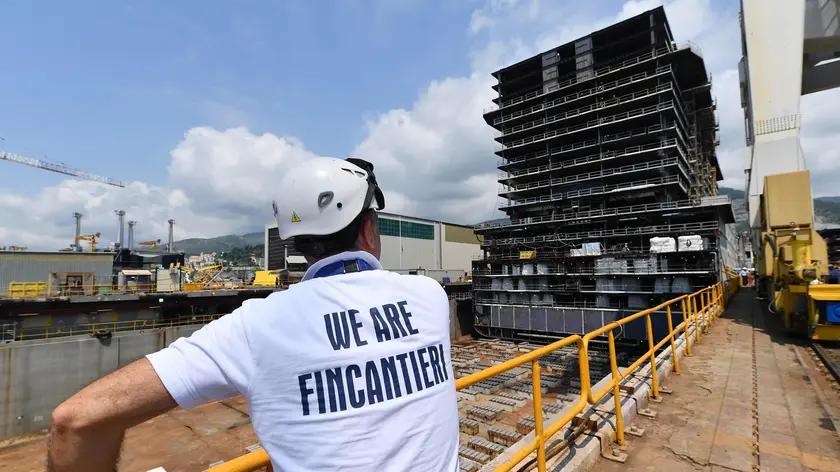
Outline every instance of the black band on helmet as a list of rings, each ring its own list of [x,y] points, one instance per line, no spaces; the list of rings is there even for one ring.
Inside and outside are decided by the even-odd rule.
[[[369,208],[375,198],[376,204],[376,210],[380,211],[385,208],[385,200],[382,192],[378,185],[374,171],[374,165],[371,163],[365,160],[357,158],[347,158],[346,161],[363,169],[367,174],[368,189],[364,203],[363,208],[365,210]]]

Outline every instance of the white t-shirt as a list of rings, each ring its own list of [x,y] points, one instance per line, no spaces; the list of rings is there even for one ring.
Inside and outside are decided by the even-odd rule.
[[[246,301],[240,308],[162,350],[147,356],[169,393],[185,409],[242,393],[248,400],[252,424],[276,471],[456,471],[458,467],[458,412],[450,352],[448,298],[438,281],[422,276],[401,275],[383,270],[377,260],[366,252],[346,252],[320,261],[308,269],[302,282],[262,299]],[[344,273],[344,261],[358,260],[363,271]]]

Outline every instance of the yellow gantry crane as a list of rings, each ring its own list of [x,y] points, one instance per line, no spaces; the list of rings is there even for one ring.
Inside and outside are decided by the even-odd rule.
[[[158,240],[143,241],[136,243],[139,245],[147,247],[151,249],[156,249],[158,245],[161,241],[160,239],[156,239]]]
[[[181,271],[187,275],[187,283],[196,285],[203,288],[209,286],[224,270],[223,264],[219,263],[195,269],[185,266],[177,266]]]
[[[76,236],[75,238],[78,242],[79,240],[88,242],[89,247],[89,252],[95,252],[97,243],[100,236],[99,232],[93,234]]]

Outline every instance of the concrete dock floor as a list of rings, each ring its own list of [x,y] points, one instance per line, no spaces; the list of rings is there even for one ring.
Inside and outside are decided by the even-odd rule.
[[[205,470],[209,464],[222,460],[229,460],[248,452],[245,448],[257,443],[247,412],[247,404],[243,396],[221,402],[216,402],[201,406],[189,411],[178,409],[142,424],[128,431],[121,456],[119,471],[144,472],[162,466],[168,472],[193,472]],[[44,472],[46,465],[46,448],[45,435],[29,435],[28,441],[14,445],[0,446],[0,472]]]
[[[840,412],[840,392],[835,381],[822,375],[803,340],[791,340],[780,334],[776,317],[767,315],[752,292],[744,290],[734,298],[723,315],[693,348],[694,357],[685,357],[680,361],[681,375],[670,375],[664,383],[674,391],[662,403],[651,405],[658,412],[657,419],[637,417],[632,424],[646,429],[643,437],[628,436],[628,460],[624,465],[600,459],[595,470],[612,471],[806,471],[840,471],[840,437],[835,429],[838,420],[826,411]],[[227,401],[208,404],[190,411],[176,410],[128,431],[119,471],[142,472],[161,466],[169,472],[188,472],[205,470],[209,464],[243,455],[247,447],[257,443],[247,412],[247,404],[241,396]],[[44,434],[34,434],[13,443],[0,441],[0,472],[43,472],[46,463]]]
[[[623,465],[602,458],[595,469],[601,471],[642,471],[665,470],[670,472],[689,471],[840,471],[840,439],[832,416],[840,402],[840,394],[825,377],[820,376],[803,340],[792,340],[781,334],[776,317],[766,312],[752,291],[744,290],[733,299],[723,315],[693,349],[694,357],[684,357],[680,364],[681,375],[671,375],[665,383],[675,393],[665,396],[662,404],[652,406],[659,413],[655,419],[638,417],[633,424],[646,429],[641,439],[628,436],[628,461]]]

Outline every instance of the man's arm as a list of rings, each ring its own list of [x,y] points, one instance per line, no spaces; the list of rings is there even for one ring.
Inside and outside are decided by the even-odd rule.
[[[57,407],[53,412],[48,455],[48,472],[82,471],[91,472],[115,472],[125,430],[173,409],[177,404],[164,386],[149,361],[143,358],[93,383]]]
[[[225,399],[237,394],[246,392],[253,369],[253,360],[243,317],[246,311],[264,300],[246,301],[241,308],[203,327],[187,338],[179,338],[168,347],[133,363],[93,383],[60,405],[53,413],[53,424],[50,437],[49,472],[114,472],[120,449],[125,430],[166,412],[177,406],[188,409],[213,400]]]

